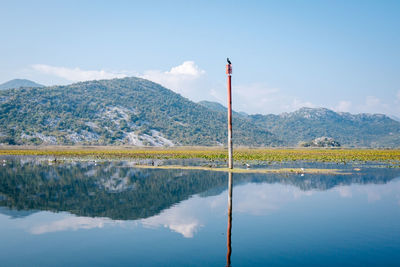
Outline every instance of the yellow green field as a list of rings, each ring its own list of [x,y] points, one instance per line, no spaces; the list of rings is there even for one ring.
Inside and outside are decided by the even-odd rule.
[[[87,147],[83,146],[75,147],[67,147],[51,146],[49,147],[6,147],[0,148],[0,155],[31,155],[63,157],[86,157],[102,159],[144,159],[148,158],[159,159],[186,159],[197,158],[211,160],[223,160],[227,159],[227,150],[222,148],[194,147],[160,148],[111,147]],[[234,159],[241,161],[251,160],[270,161],[290,161],[303,160],[308,161],[331,162],[366,161],[378,161],[400,163],[400,149],[293,149],[271,148],[267,149],[263,148],[256,149],[244,148],[236,148],[234,151]]]

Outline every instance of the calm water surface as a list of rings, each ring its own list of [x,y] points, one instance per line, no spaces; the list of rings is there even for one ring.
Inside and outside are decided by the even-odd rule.
[[[234,174],[230,181],[227,173],[203,171],[144,169],[136,169],[131,162],[66,162],[52,163],[42,158],[24,157],[2,157],[0,169],[0,266],[9,266],[205,266],[258,266],[400,266],[400,169],[383,167],[378,164],[356,165],[361,171],[354,171],[355,165],[296,163],[296,167],[311,167],[342,168],[352,175],[286,175]]]

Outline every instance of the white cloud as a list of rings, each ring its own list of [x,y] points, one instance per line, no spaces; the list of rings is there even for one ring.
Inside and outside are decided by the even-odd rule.
[[[160,84],[167,88],[172,90],[183,95],[184,96],[194,100],[201,100],[201,94],[205,95],[204,94],[204,88],[200,88],[204,86],[204,81],[200,79],[205,73],[205,71],[201,69],[196,65],[194,61],[185,61],[180,65],[173,67],[168,71],[155,70],[151,70],[145,71],[142,75],[138,75],[142,78],[147,79]]]
[[[202,225],[196,217],[198,216],[192,206],[198,206],[200,202],[198,199],[190,199],[192,200],[183,202],[176,206],[164,211],[158,215],[148,218],[141,220],[142,224],[146,227],[155,228],[162,226],[170,229],[175,232],[179,233],[186,238],[192,238],[197,231]]]
[[[203,78],[206,72],[196,65],[194,61],[185,61],[181,64],[173,67],[169,70],[165,71],[161,70],[149,70],[139,73],[132,71],[117,71],[95,70],[84,70],[78,67],[72,68],[39,64],[32,65],[30,70],[26,73],[33,72],[37,74],[46,75],[52,77],[65,80],[63,81],[74,82],[119,78],[123,78],[129,76],[135,76],[150,80],[160,84],[195,101],[202,100],[205,98],[204,93],[204,89],[209,87],[206,80],[199,78]]]
[[[254,184],[250,183],[243,186],[234,187],[234,201],[233,206],[234,212],[237,212],[254,215],[263,215],[268,214],[277,210],[291,202],[298,201],[298,199],[305,197],[309,197],[313,195],[315,191],[303,191],[294,186],[287,186],[280,184]],[[240,198],[240,201],[235,201]]]
[[[396,99],[400,101],[400,89],[397,93],[396,97],[398,98]]]
[[[334,189],[337,191],[338,191],[340,196],[344,198],[350,198],[352,197],[352,193],[351,186],[340,186]]]
[[[81,217],[69,216],[58,220],[39,225],[34,226],[29,230],[33,234],[38,234],[36,235],[43,234],[53,232],[57,232],[71,230],[87,229],[98,228],[103,228],[106,224],[110,224],[114,225],[118,223],[122,223],[123,222],[116,221],[106,218],[101,218]]]
[[[175,87],[181,82],[194,80],[198,78],[206,72],[200,69],[195,63],[194,61],[185,61],[180,65],[173,67],[168,71],[155,70],[151,70],[145,71],[143,75],[139,75],[142,77],[159,83],[166,86],[169,85]]]
[[[171,70],[167,72],[166,73],[166,74],[177,75],[186,75],[190,77],[197,77],[205,73],[205,71],[200,69],[195,63],[194,61],[186,61],[181,64],[181,65],[171,68]]]
[[[334,109],[335,111],[342,112],[349,112],[352,105],[351,101],[347,101],[343,100],[338,103],[338,104]]]
[[[52,75],[73,82],[93,80],[109,79],[118,78],[122,78],[128,75],[120,72],[108,72],[104,70],[83,70],[77,67],[75,68],[70,68],[53,66],[42,64],[32,65],[33,70],[37,71],[43,74]]]

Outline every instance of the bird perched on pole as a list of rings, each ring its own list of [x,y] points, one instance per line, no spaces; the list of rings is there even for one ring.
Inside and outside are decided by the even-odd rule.
[[[229,58],[227,58],[227,61],[230,66],[231,64],[231,60],[230,62]]]

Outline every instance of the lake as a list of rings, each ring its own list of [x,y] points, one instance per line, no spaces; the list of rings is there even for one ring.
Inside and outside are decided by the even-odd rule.
[[[297,162],[277,163],[270,168],[293,166],[307,168],[340,168],[344,173],[339,175],[315,174],[271,174],[229,173],[200,170],[172,170],[135,168],[135,163],[128,161],[64,161],[52,162],[44,157],[4,157],[0,157],[0,266],[7,266],[257,266],[399,266],[400,258],[400,169],[377,163],[357,163],[349,164]]]

